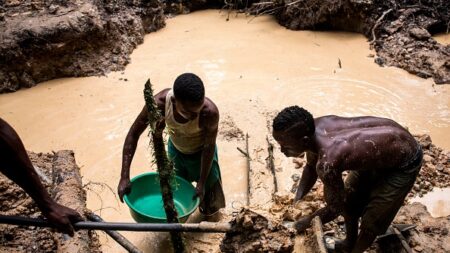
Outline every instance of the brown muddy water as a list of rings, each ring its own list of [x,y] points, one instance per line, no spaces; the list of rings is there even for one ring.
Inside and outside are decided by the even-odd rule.
[[[229,115],[239,128],[249,133],[251,150],[258,156],[259,150],[266,149],[267,120],[274,112],[295,104],[305,107],[316,116],[331,114],[347,116],[370,115],[392,118],[407,127],[414,133],[429,133],[435,144],[446,149],[450,149],[450,85],[434,85],[433,81],[419,78],[397,68],[381,67],[375,64],[366,38],[359,34],[340,32],[329,32],[291,31],[279,26],[272,17],[260,17],[253,19],[240,14],[227,22],[225,13],[209,10],[168,19],[166,28],[146,36],[144,43],[131,54],[131,64],[122,72],[115,72],[103,77],[72,78],[60,79],[43,83],[34,88],[21,90],[15,93],[0,95],[0,115],[15,127],[28,149],[38,152],[66,149],[74,150],[85,182],[105,182],[115,193],[120,174],[122,145],[128,130],[144,103],[142,91],[144,82],[150,77],[157,90],[172,86],[175,77],[184,72],[194,72],[202,78],[206,86],[206,94],[218,105],[222,118]],[[227,202],[226,214],[245,203],[246,185],[246,161],[235,147],[244,145],[242,141],[229,141],[219,137],[219,157]],[[100,214],[107,221],[132,221],[126,205],[119,203],[115,195],[105,187],[91,185],[88,194],[88,207]],[[168,238],[148,233],[123,233],[127,238],[145,252],[166,252],[167,248],[156,241]],[[152,169],[147,136],[142,136],[132,166],[131,177]],[[104,252],[125,252],[115,242],[102,235],[103,248]],[[282,178],[280,186],[282,191],[290,190],[288,179]],[[264,166],[264,154],[254,158],[256,166]],[[439,40],[448,41],[449,35],[440,35]],[[290,167],[285,169],[283,176],[288,178]],[[291,161],[279,164],[293,167]],[[210,249],[218,247],[210,245]]]

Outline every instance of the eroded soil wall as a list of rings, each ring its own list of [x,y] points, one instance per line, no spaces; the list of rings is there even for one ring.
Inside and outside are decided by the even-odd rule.
[[[0,93],[14,91],[22,87],[31,87],[40,82],[61,77],[100,75],[112,71],[122,70],[130,60],[129,55],[136,46],[143,42],[143,37],[146,33],[158,30],[165,25],[162,3],[156,0],[149,1],[131,0],[103,1],[91,0],[73,1],[67,2],[63,1],[29,0],[7,0],[4,2],[0,1]]]
[[[23,227],[0,224],[0,252],[100,252],[97,234],[93,231],[83,230],[76,232],[72,238],[57,232],[49,228]],[[81,176],[72,151],[64,150],[66,151],[59,151],[53,154],[34,153],[30,152],[29,154],[34,166],[47,190],[58,203],[65,205],[76,210],[86,218],[84,215],[86,208],[86,194],[82,187]],[[1,207],[0,212],[4,215],[13,215],[30,217],[35,218],[43,218],[41,213],[31,198],[26,194],[24,190],[1,174],[0,175],[0,199]]]

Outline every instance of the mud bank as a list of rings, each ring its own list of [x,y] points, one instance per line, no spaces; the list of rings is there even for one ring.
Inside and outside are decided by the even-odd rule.
[[[23,227],[0,224],[0,252],[7,252],[100,252],[100,246],[97,234],[93,231],[84,230],[76,232],[74,237],[71,238],[60,233],[55,233],[53,229],[47,228]],[[53,154],[34,153],[30,152],[29,155],[37,172],[47,190],[58,203],[65,205],[76,210],[83,215],[86,210],[86,194],[82,187],[81,177],[72,151],[59,151]],[[31,217],[36,218],[43,218],[43,217],[33,200],[18,186],[1,174],[0,175],[0,202],[2,203],[0,211],[3,215],[14,215]]]
[[[280,24],[291,30],[335,30],[355,32],[364,34],[368,39],[377,52],[377,57],[373,61],[381,66],[395,66],[403,69],[422,78],[433,78],[437,84],[450,83],[450,45],[439,44],[431,35],[442,33],[448,33],[450,26],[450,2],[445,0],[427,0],[423,1],[405,0],[384,1],[380,0],[305,0],[301,1],[293,0],[275,0],[269,1],[265,0],[247,1],[205,1],[194,1],[196,4],[187,4],[183,12],[221,5],[223,9],[237,9],[254,15],[273,14]]]
[[[130,61],[129,55],[138,44],[142,43],[144,34],[164,27],[165,23],[162,5],[160,1],[127,1],[123,0],[113,1],[100,1],[88,0],[65,2],[67,1],[46,1],[42,0],[34,1],[7,0],[0,3],[0,93],[14,91],[22,87],[31,87],[40,82],[62,77],[101,75],[111,71],[123,70],[125,65]]]
[[[437,84],[450,83],[450,46],[437,43],[435,39],[431,38],[432,34],[448,32],[450,19],[450,2],[445,0],[429,0],[421,1],[399,0],[393,1],[371,0],[329,0],[325,1],[311,0],[302,1],[286,0],[284,1],[259,1],[250,8],[253,14],[266,13],[275,15],[281,25],[293,30],[327,30],[332,29],[362,33],[368,38],[378,54],[374,61],[381,66],[396,66],[423,78],[432,77]]]
[[[130,60],[129,55],[138,44],[142,43],[144,34],[164,27],[165,23],[164,9],[168,13],[188,13],[195,10],[217,7],[228,9],[238,9],[255,15],[270,14],[275,16],[280,24],[292,30],[340,30],[362,33],[369,39],[377,52],[377,57],[373,60],[381,66],[396,66],[424,78],[432,77],[437,84],[450,82],[450,46],[441,44],[431,37],[432,34],[448,32],[450,17],[450,2],[443,0],[412,1],[404,0],[391,1],[371,0],[335,0],[319,1],[315,0],[299,1],[290,0],[280,1],[247,1],[245,6],[242,1],[230,1],[207,0],[187,1],[182,4],[175,1],[131,1],[121,0],[108,2],[88,0],[66,3],[39,1],[6,0],[0,6],[0,93],[14,91],[22,87],[31,87],[40,82],[62,77],[101,75],[111,71],[123,70]]]

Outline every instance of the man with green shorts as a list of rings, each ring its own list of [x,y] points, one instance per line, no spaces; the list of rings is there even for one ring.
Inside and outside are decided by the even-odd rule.
[[[169,135],[168,148],[169,159],[174,163],[175,173],[190,182],[197,181],[196,194],[200,199],[200,212],[206,216],[210,216],[216,213],[225,206],[225,199],[222,187],[221,177],[217,154],[216,139],[218,131],[219,115],[218,107],[209,99],[205,97],[204,85],[199,77],[191,73],[186,73],[181,75],[175,80],[173,89],[165,89],[154,96],[155,100],[164,120],[158,123],[153,138],[162,138],[163,131],[166,127]],[[136,148],[139,137],[147,127],[147,111],[144,107],[129,130],[124,144],[123,153],[121,177],[118,187],[119,198],[123,202],[123,196],[131,191],[130,176],[129,178],[130,167]]]
[[[307,160],[294,201],[299,201],[310,191],[319,177],[324,184],[324,195],[327,206],[318,210],[312,214],[304,217],[295,222],[295,227],[299,233],[309,227],[312,219],[318,215],[324,224],[334,219],[339,215],[344,215],[346,230],[346,240],[336,243],[336,251],[343,252],[364,252],[373,242],[377,236],[385,232],[397,213],[408,193],[411,189],[420,170],[423,156],[421,147],[410,133],[399,124],[389,119],[376,117],[340,117],[332,115],[315,118],[306,110],[297,106],[291,106],[280,112],[273,121],[273,136],[279,144],[283,153],[289,157],[297,157],[305,153]],[[342,172],[349,171],[344,184]],[[360,231],[358,233],[358,222],[361,217]]]

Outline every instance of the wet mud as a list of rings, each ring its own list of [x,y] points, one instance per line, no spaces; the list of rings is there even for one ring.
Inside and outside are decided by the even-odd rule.
[[[311,29],[316,30],[323,30],[334,29],[362,33],[367,37],[376,51],[378,56],[373,60],[381,66],[396,66],[423,78],[433,78],[437,84],[450,83],[450,46],[437,43],[430,35],[438,33],[448,33],[449,29],[450,15],[448,11],[450,7],[450,1],[440,0],[412,1],[408,0],[385,1],[379,0],[332,0],[322,1],[314,0],[300,1],[290,0],[288,1],[269,1],[254,8],[254,13],[268,12],[276,16],[280,23],[290,29],[297,30]]]
[[[124,0],[112,1],[95,1],[91,0],[75,1],[54,1],[6,0],[0,2],[0,93],[14,91],[22,87],[31,87],[40,82],[56,78],[101,75],[111,71],[123,70],[130,61],[129,55],[137,45],[143,43],[143,37],[146,33],[160,29],[165,25],[162,2],[158,1],[128,1]]]
[[[279,223],[275,223],[275,221],[267,219],[266,217],[248,209],[243,208],[235,217],[231,222],[234,231],[226,234],[221,244],[220,248],[222,252],[237,252],[241,253],[246,252],[292,252],[294,245],[295,231],[291,229],[286,228]]]

